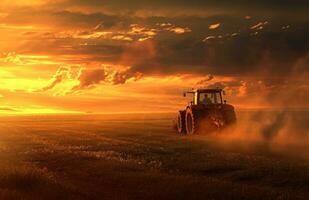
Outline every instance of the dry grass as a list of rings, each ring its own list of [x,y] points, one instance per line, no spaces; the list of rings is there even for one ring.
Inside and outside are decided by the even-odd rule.
[[[38,168],[28,167],[10,167],[6,166],[6,167],[0,169],[0,199],[68,199],[70,191],[70,189],[55,180],[53,176],[46,170],[42,170]],[[74,193],[73,192],[70,196],[73,197]]]
[[[90,116],[27,117],[21,118],[0,119],[0,199],[128,199],[294,199],[309,199],[309,164],[308,160],[296,157],[287,156],[266,150],[263,143],[254,144],[251,148],[239,148],[233,140],[226,149],[226,140],[223,144],[214,138],[200,137],[182,137],[174,134],[170,127],[171,115],[107,116]]]

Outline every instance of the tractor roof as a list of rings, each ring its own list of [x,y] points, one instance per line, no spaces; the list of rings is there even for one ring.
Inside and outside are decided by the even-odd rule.
[[[222,91],[222,89],[197,89],[193,90],[193,92],[206,93],[223,92]]]

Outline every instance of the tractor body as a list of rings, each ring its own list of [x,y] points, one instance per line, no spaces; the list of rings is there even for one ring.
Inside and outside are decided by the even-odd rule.
[[[228,126],[236,122],[236,116],[234,108],[232,105],[226,103],[223,99],[223,93],[224,93],[222,89],[197,89],[189,92],[184,92],[184,97],[188,94],[192,94],[192,100],[186,108],[185,110],[180,110],[178,113],[176,123],[177,132],[183,134],[195,134],[199,132],[206,132],[208,133]]]

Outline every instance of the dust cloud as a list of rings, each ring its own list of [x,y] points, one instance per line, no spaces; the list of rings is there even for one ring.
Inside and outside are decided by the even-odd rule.
[[[202,140],[211,140],[211,145],[231,151],[235,150],[261,154],[269,154],[273,155],[294,157],[308,159],[309,161],[309,128],[308,111],[289,111],[284,110],[280,111],[241,111],[237,113],[238,119],[237,124],[214,133],[210,136],[203,133],[200,135]]]
[[[249,152],[253,151],[257,153],[266,154],[273,154],[282,156],[301,157],[309,160],[309,107],[308,103],[309,95],[309,74],[308,70],[309,54],[306,54],[295,62],[290,68],[289,76],[279,76],[268,70],[270,67],[270,60],[261,61],[260,70],[256,74],[252,73],[247,80],[243,79],[226,82],[221,82],[211,83],[206,87],[220,87],[226,91],[231,99],[232,104],[237,108],[236,104],[243,105],[243,108],[261,107],[265,108],[257,111],[240,110],[236,113],[238,119],[236,124],[212,135],[212,144],[230,150],[238,149]]]

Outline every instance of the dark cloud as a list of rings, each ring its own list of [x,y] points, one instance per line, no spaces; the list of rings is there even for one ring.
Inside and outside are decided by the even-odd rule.
[[[213,80],[214,76],[210,74],[209,74],[207,78],[204,79],[197,82],[196,85],[197,85],[200,86],[198,85],[202,86],[209,83],[209,81]]]
[[[47,10],[43,8],[42,9],[28,8],[20,8],[9,12],[6,16],[1,19],[2,23],[13,24],[17,24],[44,25],[48,22],[54,22],[48,25],[52,26],[66,28],[89,28],[94,27],[99,24],[102,23],[105,29],[118,25],[125,22],[126,18],[115,15],[111,15],[100,13],[91,13],[73,12],[62,10],[64,11],[54,10]]]
[[[132,44],[126,47],[124,51],[126,58],[123,62],[129,62],[135,70],[146,74],[159,72],[163,74],[188,73],[202,74],[227,75],[247,75],[266,70],[269,74],[286,75],[291,72],[293,64],[308,53],[308,41],[307,37],[309,29],[308,24],[292,28],[288,31],[282,31],[279,24],[277,28],[274,24],[268,28],[260,31],[257,35],[253,35],[254,32],[248,29],[238,32],[238,36],[232,36],[232,32],[227,32],[229,35],[217,33],[221,37],[208,43],[203,42],[199,32],[196,35],[193,28],[193,33],[180,36],[161,35],[151,41],[146,42],[142,44]]]
[[[45,92],[51,90],[57,86],[62,87],[64,82],[69,81],[78,81],[78,84],[76,84],[70,89],[64,88],[65,92],[63,93],[69,94],[78,91],[94,88],[101,83],[113,85],[117,85],[124,84],[129,80],[137,81],[141,79],[143,75],[142,73],[138,72],[131,71],[130,69],[117,70],[106,67],[99,67],[95,68],[87,66],[82,68],[81,67],[77,67],[71,66],[73,67],[59,67],[58,69],[52,78],[49,84],[40,89],[34,92]]]
[[[104,69],[102,68],[98,69],[86,69],[81,71],[79,77],[78,76],[79,84],[79,85],[74,86],[72,89],[72,91],[84,89],[93,87],[103,81],[107,78],[107,74],[106,74]]]
[[[73,86],[72,91],[80,90],[94,87],[102,82],[104,82],[107,84],[111,84],[115,85],[122,84],[126,83],[129,79],[133,79],[135,81],[139,80],[142,78],[142,74],[137,72],[133,72],[129,69],[123,70],[107,70],[104,68],[100,68],[96,69],[88,68],[89,69],[85,69],[81,70],[79,75],[77,79],[79,81],[79,85]]]
[[[90,0],[68,0],[61,3],[45,4],[43,9],[16,8],[13,12],[9,12],[7,16],[2,18],[3,23],[14,24],[33,24],[43,25],[52,20],[51,26],[55,26],[64,31],[34,32],[25,32],[26,41],[20,45],[16,51],[29,54],[46,54],[58,56],[68,55],[72,58],[66,62],[86,64],[94,62],[115,64],[131,66],[130,74],[141,73],[145,75],[158,74],[169,75],[187,73],[202,75],[211,74],[215,75],[242,76],[249,76],[253,74],[261,74],[269,76],[287,76],[292,72],[294,64],[308,53],[309,20],[305,17],[300,18],[298,14],[306,7],[309,1],[291,1],[287,0],[279,1],[249,1],[239,0],[231,2],[226,0],[216,1],[207,1],[197,0],[188,2],[183,0],[179,1],[152,1],[134,0],[129,3],[119,0],[112,1]],[[206,9],[221,8],[222,12],[203,16],[195,15],[190,12],[186,15],[156,15],[140,17],[128,11],[120,15],[112,12],[107,13],[104,9],[100,12],[89,10],[87,12],[73,11],[72,7],[80,7],[80,10],[97,7],[119,8],[123,10],[129,9],[170,8],[177,9],[181,7]],[[287,12],[284,8],[289,8],[288,14],[283,14],[279,16],[271,16],[254,13],[250,8],[254,8],[258,10],[271,10],[276,9]],[[182,34],[178,34],[159,25],[171,24],[173,28],[180,27],[191,31]],[[231,11],[233,7],[238,7],[251,16],[246,18],[242,12],[223,12],[226,8]],[[123,82],[127,75],[117,74],[115,82]],[[111,32],[110,36],[89,37],[101,32]],[[61,77],[57,77],[47,89],[61,81]],[[221,24],[217,29],[209,29],[210,24]],[[141,29],[138,33],[132,31],[133,27]],[[147,39],[147,34],[153,35]],[[300,73],[308,70],[304,69]]]
[[[131,70],[125,70],[127,71],[117,72],[113,75],[112,82],[112,84],[118,85],[119,84],[125,84],[127,80],[128,80],[132,78],[135,80],[133,81],[137,81],[141,79],[143,75],[142,73],[136,72],[135,73],[130,71]]]
[[[35,54],[71,55],[75,56],[72,62],[88,63],[93,62],[101,62],[113,64],[119,64],[132,67],[132,72],[140,72],[144,74],[170,74],[189,73],[205,75],[209,74],[220,75],[248,75],[262,71],[267,71],[269,75],[273,74],[280,75],[288,75],[291,71],[293,64],[308,53],[309,45],[308,39],[309,29],[309,23],[290,21],[278,21],[264,18],[248,20],[244,18],[229,16],[215,17],[178,17],[170,18],[164,17],[138,18],[142,32],[132,34],[132,26],[137,18],[128,18],[125,23],[121,25],[121,31],[116,23],[114,28],[105,28],[104,22],[96,23],[89,28],[83,31],[66,35],[58,35],[62,33],[44,33],[40,35],[29,36],[28,41],[19,47],[18,51]],[[193,31],[183,34],[176,34],[170,31],[163,31],[157,27],[163,23],[173,23],[177,27],[188,27]],[[112,34],[108,37],[86,38],[86,36],[105,30],[111,30]],[[219,28],[214,30],[209,30],[209,24],[217,23],[221,24]],[[251,27],[263,22],[263,29],[251,29]],[[138,41],[151,32],[155,34],[144,41]],[[119,40],[127,37],[132,39],[132,41]],[[74,55],[83,55],[84,59]],[[211,40],[204,39],[211,36]]]
[[[300,107],[308,107],[309,91],[309,73],[308,69],[309,57],[309,53],[307,55],[297,60],[291,67],[290,73],[284,76],[277,76],[274,74],[269,75],[268,73],[257,73],[250,76],[243,76],[235,77],[231,80],[228,81],[212,82],[205,85],[207,87],[213,88],[217,87],[225,89],[229,94],[229,96],[233,96],[234,100],[237,102],[247,102],[253,101],[261,103],[261,102],[266,105],[274,106],[287,109],[291,108]]]

